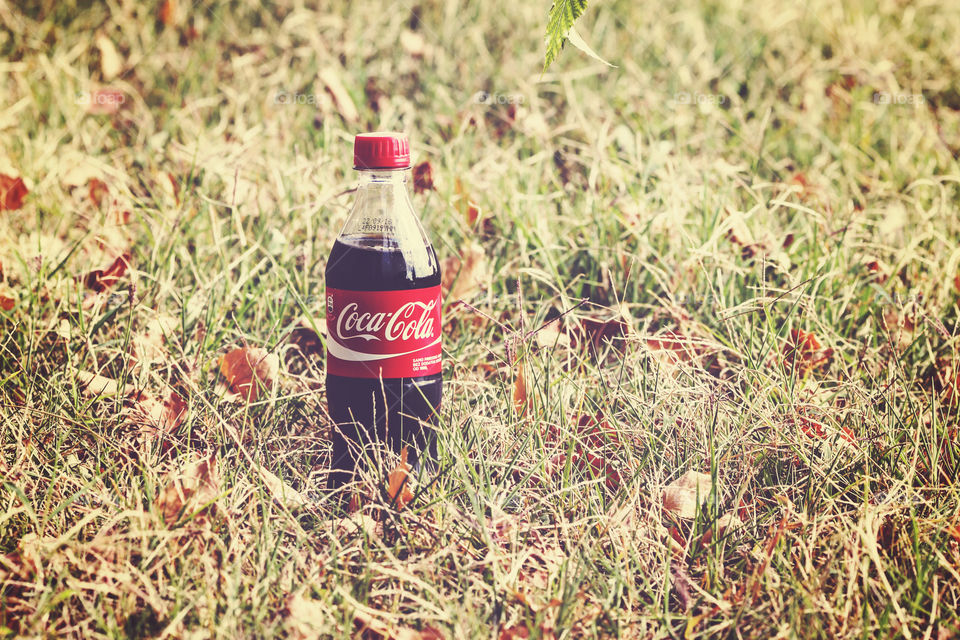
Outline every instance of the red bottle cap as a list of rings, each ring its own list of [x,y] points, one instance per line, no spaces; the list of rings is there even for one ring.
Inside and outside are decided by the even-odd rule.
[[[359,170],[380,169],[405,169],[410,167],[410,157],[409,142],[406,134],[395,132],[375,132],[356,135],[354,145],[354,168]]]

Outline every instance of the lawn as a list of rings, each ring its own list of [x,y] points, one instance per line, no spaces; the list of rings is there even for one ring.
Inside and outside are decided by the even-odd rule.
[[[576,26],[580,35],[611,67],[571,46],[543,70],[548,2],[334,1],[316,10],[299,2],[118,2],[28,0],[0,10],[0,637],[585,638],[955,638],[960,636],[960,58],[960,6],[950,2],[698,0],[593,2]],[[331,427],[324,392],[324,265],[353,198],[352,136],[377,129],[405,131],[418,167],[412,197],[445,268],[443,403],[436,473],[408,478],[414,497],[394,491],[402,466],[389,457],[363,477],[349,514],[325,491]]]

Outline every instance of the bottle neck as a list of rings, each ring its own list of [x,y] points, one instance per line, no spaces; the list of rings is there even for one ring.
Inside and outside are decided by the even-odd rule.
[[[388,187],[405,187],[407,180],[407,168],[400,170],[359,170],[359,176],[360,180],[359,189],[369,188],[378,189]]]

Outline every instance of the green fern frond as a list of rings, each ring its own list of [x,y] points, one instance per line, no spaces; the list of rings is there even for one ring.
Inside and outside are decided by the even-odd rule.
[[[544,72],[560,53],[567,38],[568,33],[576,21],[585,11],[587,4],[587,0],[557,0],[551,5],[546,33],[546,49],[544,67]]]

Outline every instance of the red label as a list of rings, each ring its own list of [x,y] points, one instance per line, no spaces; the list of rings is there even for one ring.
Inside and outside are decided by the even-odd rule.
[[[368,378],[395,378],[433,375],[441,372],[441,299],[440,286],[419,289],[392,291],[357,291],[328,288],[326,293],[327,347],[327,367],[330,374],[347,377]]]

